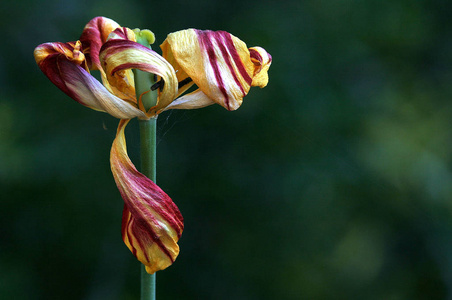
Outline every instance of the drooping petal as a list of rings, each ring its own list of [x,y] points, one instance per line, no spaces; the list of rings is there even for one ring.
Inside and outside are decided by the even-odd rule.
[[[100,49],[107,40],[110,33],[120,26],[119,24],[112,20],[108,18],[102,17],[95,17],[86,25],[80,37],[84,52],[85,53],[89,68],[93,70],[101,70],[101,67],[99,59],[99,55]]]
[[[172,109],[196,109],[205,107],[216,103],[212,101],[212,100],[199,89],[198,89],[193,92],[182,96],[173,101],[172,103],[165,108],[165,110]]]
[[[183,231],[183,219],[178,208],[166,193],[162,190],[152,181],[138,171],[128,157],[127,152],[124,130],[129,120],[121,120],[118,129],[111,151],[111,167],[114,178],[125,204],[123,213],[122,226],[122,234],[124,242],[137,259],[145,265],[147,272],[151,274],[164,269],[172,264],[178,255],[179,251],[178,241]]]
[[[113,76],[118,72],[129,69],[139,69],[143,71],[158,75],[163,82],[163,88],[159,89],[159,93],[157,105],[150,110],[150,115],[160,112],[173,101],[177,94],[178,88],[177,78],[173,67],[161,56],[154,51],[138,43],[126,40],[110,40],[102,47],[100,57],[103,67],[108,76]]]
[[[112,94],[83,67],[86,65],[83,55],[80,51],[80,42],[75,43],[47,43],[39,45],[34,52],[36,61],[39,67],[48,78],[59,88],[69,96],[81,104],[96,110],[106,112],[115,117],[123,119],[129,119],[135,117],[146,118],[146,115],[136,107],[119,98]]]
[[[215,102],[230,110],[234,110],[240,107],[243,98],[248,92],[253,82],[253,77],[263,72],[263,68],[256,73],[256,66],[252,59],[246,44],[234,36],[224,31],[205,31],[189,29],[169,34],[167,38],[161,46],[164,57],[170,61],[178,72],[182,72],[182,78],[186,76],[191,78],[193,81],[202,91],[206,95]],[[258,80],[259,85],[262,80]]]

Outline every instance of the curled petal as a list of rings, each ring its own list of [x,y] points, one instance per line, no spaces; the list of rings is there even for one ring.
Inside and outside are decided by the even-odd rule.
[[[117,39],[122,40],[128,40],[136,42],[136,36],[133,30],[130,29],[126,27],[120,27],[111,32],[107,39],[107,41],[109,40],[113,40]]]
[[[81,46],[80,42],[74,42],[64,43],[56,42],[54,43],[48,43],[42,44],[35,48],[34,53],[34,57],[38,66],[42,71],[51,81],[53,83],[64,92],[78,102],[86,106],[80,99],[69,90],[61,76],[58,64],[59,58],[63,57],[67,60],[72,62],[77,65],[84,65],[86,68],[85,57],[80,50]]]
[[[34,56],[37,64],[41,65],[44,60],[53,58],[57,57],[61,55],[65,56],[67,60],[74,62],[75,64],[82,65],[85,61],[85,55],[81,51],[81,45],[80,40],[76,42],[61,43],[59,42],[42,44],[35,48],[34,52]]]
[[[69,96],[81,104],[96,110],[106,112],[117,118],[126,119],[137,117],[146,118],[145,114],[137,108],[112,94],[85,69],[85,61],[81,58],[83,54],[79,50],[80,42],[75,43],[48,43],[40,45],[35,49],[34,53],[36,61],[39,67],[48,78],[59,88]]]
[[[174,68],[184,76],[190,77],[193,81],[202,91],[206,95],[215,102],[230,110],[234,110],[241,106],[243,98],[248,92],[253,82],[253,77],[258,74],[255,63],[252,61],[249,50],[244,42],[232,35],[223,31],[205,31],[189,29],[169,34],[167,38],[161,46],[164,57],[173,63]]]
[[[101,46],[106,42],[108,37],[110,33],[120,26],[119,24],[112,20],[108,18],[102,17],[95,17],[86,25],[80,37],[84,52],[86,56],[89,68],[95,70],[101,70],[101,67],[99,59],[99,54]]]
[[[128,38],[135,40],[135,34],[130,29],[123,27],[111,19],[103,17],[95,17],[85,27],[80,38],[87,61],[88,66],[93,70],[100,70],[102,82],[106,89],[118,97],[136,105],[135,90],[133,84],[133,79],[130,81],[130,74],[121,74],[115,78],[110,82],[101,66],[99,58],[99,53],[102,46],[108,39],[117,38],[121,39]]]
[[[106,74],[102,67],[101,74],[103,83],[106,88],[115,95],[125,100],[137,105],[136,92],[135,93],[134,76],[132,70],[127,70],[119,71],[114,74]],[[131,29],[124,27],[119,27],[110,33],[107,40],[127,40],[136,41],[135,33]]]
[[[163,88],[159,90],[158,104],[147,113],[151,115],[162,110],[171,103],[177,94],[178,88],[177,78],[173,67],[161,56],[154,51],[138,43],[126,40],[110,40],[102,47],[100,57],[103,67],[108,76],[113,76],[118,72],[130,69],[139,69],[159,76],[163,82]]]
[[[268,82],[268,71],[272,61],[272,56],[261,47],[250,47],[249,50],[251,59],[255,66],[254,74],[252,84],[252,86],[258,86],[262,88],[266,86]]]
[[[147,272],[151,274],[159,270],[163,270],[174,262],[179,252],[179,247],[177,243],[183,231],[183,219],[178,208],[166,193],[162,190],[152,181],[138,171],[130,160],[127,154],[124,130],[129,120],[121,120],[118,129],[111,151],[111,167],[114,178],[125,204],[123,213],[122,228],[122,234],[124,242],[137,259],[145,265]]]

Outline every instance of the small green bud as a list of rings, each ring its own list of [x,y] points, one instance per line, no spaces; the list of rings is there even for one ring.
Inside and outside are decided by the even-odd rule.
[[[134,29],[133,30],[133,31],[135,34],[137,42],[147,47],[148,47],[155,42],[155,36],[153,32],[147,29],[141,30],[138,28]]]

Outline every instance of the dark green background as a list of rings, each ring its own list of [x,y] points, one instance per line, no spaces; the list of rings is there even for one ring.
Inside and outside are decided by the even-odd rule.
[[[36,66],[31,52],[39,43],[77,40],[85,24],[96,15],[108,16],[124,26],[153,29],[159,45],[170,32],[188,28],[227,30],[252,46],[263,46],[273,57],[269,84],[265,89],[253,88],[238,111],[228,112],[218,105],[195,111],[175,111],[159,116],[157,181],[179,207],[185,219],[185,230],[180,241],[181,253],[174,265],[157,274],[157,299],[450,299],[452,295],[452,59],[451,2],[447,0],[407,0],[385,1],[370,0],[250,1],[65,1],[48,0],[42,1],[1,1],[0,108],[0,299],[137,299],[139,290],[139,264],[123,243],[120,235],[122,202],[109,169],[109,153],[118,121],[112,117],[82,107],[53,86]],[[132,159],[139,165],[137,124],[135,120],[126,131]]]

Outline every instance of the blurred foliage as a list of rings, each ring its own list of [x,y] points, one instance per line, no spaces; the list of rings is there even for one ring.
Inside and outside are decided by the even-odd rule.
[[[190,27],[229,31],[252,46],[260,45],[273,55],[269,86],[262,90],[253,88],[238,111],[230,113],[215,105],[198,111],[173,111],[159,117],[158,182],[182,210],[186,227],[180,243],[182,252],[174,265],[158,275],[157,299],[447,299],[452,297],[452,67],[452,24],[450,16],[452,2],[443,0],[411,0],[249,1],[89,1],[3,1],[0,9],[3,32],[0,60],[0,271],[0,299],[137,299],[139,290],[139,264],[123,244],[120,235],[122,202],[109,170],[109,152],[118,120],[82,107],[54,87],[35,65],[32,54],[34,47],[46,41],[70,41],[78,38],[84,25],[97,14],[109,17],[126,26],[152,29],[159,45],[170,32]],[[138,148],[136,121],[128,129],[129,150],[136,164]]]

